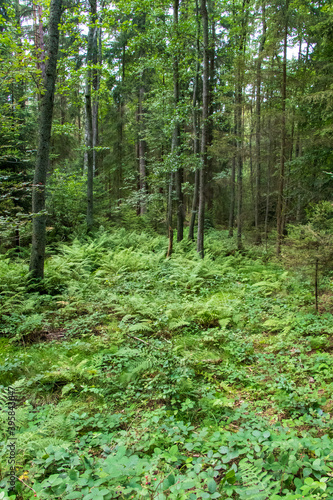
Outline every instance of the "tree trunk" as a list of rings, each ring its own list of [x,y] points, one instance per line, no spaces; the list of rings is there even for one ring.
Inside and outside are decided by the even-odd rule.
[[[260,42],[257,66],[257,79],[256,86],[257,90],[256,101],[256,163],[255,186],[255,219],[256,241],[257,245],[261,243],[260,225],[261,223],[260,217],[261,187],[261,68],[262,58],[266,37],[266,26],[265,7],[265,3],[263,0],[262,7],[262,25],[263,33]]]
[[[216,35],[215,30],[215,22],[214,18],[215,10],[215,0],[208,0],[208,14],[211,19],[211,38],[209,42],[209,105],[207,129],[207,147],[211,147],[213,140],[213,122],[211,118],[214,112],[214,101],[213,96],[215,72],[215,39]],[[205,174],[205,193],[207,209],[211,217],[213,210],[213,200],[214,196],[213,181],[213,156],[208,154],[207,161],[207,166]]]
[[[199,171],[197,168],[195,172],[194,188],[193,199],[192,204],[191,217],[190,221],[188,239],[194,241],[194,230],[196,214],[198,206],[199,194]]]
[[[93,90],[92,109],[92,121],[93,143],[93,166],[94,176],[98,175],[98,153],[96,149],[95,149],[98,145],[99,140],[98,119],[98,113],[99,101],[98,96],[100,75],[97,66],[99,62],[98,51],[98,47],[99,31],[101,30],[94,26],[93,37],[93,46],[92,61],[93,65],[92,76],[92,86]],[[97,21],[97,6],[94,0],[94,12],[93,16]]]
[[[123,146],[124,138],[124,97],[122,93],[119,100],[118,119],[118,166],[117,164],[118,172],[118,204],[120,204],[122,195],[121,189],[123,177],[123,154],[124,150]],[[122,67],[122,90],[125,82],[125,41],[123,45],[121,65]]]
[[[244,135],[243,122],[243,84],[242,65],[244,57],[246,42],[246,34],[248,15],[248,11],[247,11],[249,0],[243,0],[242,17],[241,25],[242,27],[238,50],[237,72],[236,79],[235,97],[236,105],[236,147],[237,169],[237,248],[242,250],[242,225],[243,193],[243,139]]]
[[[202,126],[201,149],[201,158],[202,164],[199,173],[199,196],[198,219],[197,250],[203,259],[204,256],[204,221],[205,199],[205,170],[207,167],[207,149],[208,129],[209,107],[209,49],[208,26],[208,17],[206,0],[201,0],[201,12],[203,32],[203,93],[202,116]]]
[[[242,180],[243,172],[243,142],[242,138],[243,134],[242,125],[242,85],[240,81],[240,69],[238,69],[238,79],[236,91],[236,122],[237,132],[236,136],[237,146],[237,248],[240,250],[242,247],[242,212],[243,190],[243,184]]]
[[[198,0],[196,0],[196,19],[197,23],[196,44],[196,59],[197,57],[196,66],[196,72],[194,80],[193,92],[192,107],[192,122],[193,144],[193,154],[195,162],[197,163],[198,156],[199,152],[199,134],[198,119],[196,107],[198,100],[199,65],[199,60],[200,42],[199,38],[200,34],[200,23],[198,9]],[[191,212],[191,217],[189,227],[188,239],[194,241],[194,232],[195,220],[198,207],[199,193],[199,171],[197,167],[195,171],[194,189]]]
[[[175,173],[175,185],[177,201],[177,242],[182,241],[183,237],[184,209],[182,186],[183,178],[183,169],[179,166]],[[173,66],[174,101],[174,109],[177,115],[178,114],[179,96],[179,80],[178,57],[178,49],[176,49],[176,54],[174,55]],[[177,116],[176,115],[172,140],[172,151],[176,157],[178,157],[180,141],[180,124]],[[178,18],[179,0],[174,0],[173,7],[173,21],[175,33],[175,36],[178,37]]]
[[[230,202],[229,223],[229,231],[228,235],[229,237],[233,237],[234,220],[235,216],[235,191],[236,169],[236,162],[235,151],[232,158],[231,180],[231,197]]]
[[[284,192],[286,148],[286,96],[287,76],[286,72],[287,56],[288,19],[287,18],[288,3],[287,1],[285,16],[284,39],[283,47],[282,84],[281,94],[282,100],[282,110],[281,133],[281,153],[280,162],[279,185],[278,193],[277,216],[277,243],[276,252],[278,256],[280,255],[283,236],[284,199]]]
[[[144,112],[143,108],[144,90],[143,85],[139,91],[139,107],[138,111],[139,131],[138,149],[139,161],[139,177],[140,199],[140,215],[144,215],[147,211],[146,204],[146,195],[147,191],[146,180],[146,160],[145,156],[146,152],[146,143],[143,137],[144,135]]]
[[[268,218],[269,214],[270,194],[270,186],[271,170],[273,151],[273,140],[271,136],[272,132],[271,129],[271,120],[269,117],[268,126],[267,126],[269,133],[269,145],[268,149],[267,172],[266,195],[266,199],[265,222],[265,240],[266,250],[267,252],[268,238]]]
[[[33,11],[34,42],[35,47],[36,65],[38,71],[41,71],[41,79],[43,83],[45,80],[45,58],[44,35],[44,31],[42,17],[43,13],[41,4],[37,4],[33,1],[32,5]],[[39,102],[41,98],[43,90],[38,83],[37,85],[38,89],[38,93],[37,96]]]
[[[90,0],[90,22],[91,26],[89,27],[88,36],[87,59],[87,74],[85,98],[86,116],[86,128],[87,166],[87,231],[90,232],[93,226],[94,221],[93,218],[93,189],[94,167],[94,139],[93,122],[92,99],[92,95],[91,95],[94,72],[90,66],[93,65],[94,57],[94,44],[96,15],[96,0]]]
[[[57,58],[59,42],[59,25],[61,16],[62,0],[51,0],[48,36],[47,62],[45,70],[44,89],[41,99],[41,108],[39,128],[39,137],[32,198],[33,225],[32,230],[32,243],[30,263],[30,271],[32,279],[36,281],[42,280],[44,276],[44,267],[46,236],[46,224],[45,205],[45,188],[49,159],[49,154],[53,113]]]

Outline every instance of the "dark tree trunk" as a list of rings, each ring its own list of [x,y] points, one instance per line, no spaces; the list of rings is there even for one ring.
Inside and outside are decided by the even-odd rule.
[[[182,186],[183,178],[183,169],[179,167],[175,173],[175,186],[177,202],[177,242],[182,241],[183,237],[184,209]],[[176,49],[176,54],[174,55],[173,66],[174,99],[174,108],[176,113],[178,112],[179,98],[179,65],[178,58],[179,60],[178,50]],[[176,116],[174,127],[172,141],[172,151],[177,157],[179,153],[180,135],[180,124],[178,118]],[[178,20],[179,0],[174,0],[173,7],[173,19],[175,34],[178,38]]]
[[[121,190],[122,183],[123,177],[123,155],[124,147],[123,149],[124,135],[124,97],[122,94],[120,97],[118,112],[118,144],[117,149],[118,163],[117,167],[118,171],[118,204],[120,204],[122,195]],[[125,82],[125,41],[123,45],[121,64],[122,66],[122,88]]]
[[[244,59],[244,55],[246,42],[246,32],[248,16],[248,6],[249,0],[243,0],[242,16],[242,23],[241,21],[242,28],[239,40],[236,82],[235,94],[236,108],[236,147],[237,169],[237,248],[242,250],[242,225],[243,193],[243,138],[244,134],[242,114],[243,114],[243,86],[242,63]]]
[[[169,233],[168,235],[169,239],[168,250],[166,256],[168,258],[170,258],[172,254],[173,250],[173,229],[170,225],[169,229]]]
[[[172,172],[169,174],[168,185],[168,196],[167,217],[167,230],[169,235],[169,227],[173,227],[172,222],[173,222],[172,218],[173,212],[172,207],[173,209],[173,181],[174,175]]]
[[[99,78],[100,76],[97,67],[99,60],[98,53],[98,49],[99,29],[95,26],[93,29],[92,59],[93,68],[92,73],[92,86],[94,93],[92,101],[92,122],[93,144],[93,166],[94,176],[98,175],[98,153],[96,149],[95,149],[98,145],[99,140],[98,117],[98,112],[99,102],[98,98],[99,84]],[[93,16],[97,21],[97,6],[95,0],[91,7],[95,9]]]
[[[195,172],[194,188],[193,199],[192,204],[191,217],[190,221],[188,239],[194,241],[194,230],[196,214],[198,206],[199,192],[199,171],[197,168]]]
[[[267,172],[266,195],[266,199],[265,222],[265,238],[266,250],[267,252],[268,236],[268,218],[269,214],[270,194],[270,187],[271,169],[273,150],[273,141],[271,135],[270,118],[268,123],[269,137],[268,157],[267,166]]]
[[[235,191],[236,169],[236,147],[234,143],[235,150],[232,159],[231,180],[230,179],[231,185],[231,197],[230,202],[229,223],[229,231],[228,235],[229,237],[233,237],[234,222],[235,214]]]
[[[206,0],[201,0],[201,13],[203,32],[203,93],[202,118],[201,156],[202,164],[199,173],[199,196],[198,219],[197,250],[201,257],[204,258],[204,222],[205,200],[205,170],[207,167],[207,148],[208,130],[209,108],[209,46],[208,17]]]
[[[287,49],[288,27],[287,15],[288,3],[286,5],[285,19],[284,36],[283,48],[282,83],[281,95],[282,99],[282,110],[281,133],[281,154],[280,161],[279,184],[278,193],[277,216],[277,243],[276,252],[278,256],[280,255],[283,236],[284,201],[285,166],[286,154],[286,98],[287,76],[286,70],[287,60]]]
[[[199,152],[199,137],[198,116],[197,112],[196,107],[198,100],[199,65],[200,38],[200,21],[198,9],[198,0],[196,0],[196,19],[197,23],[196,44],[196,55],[197,61],[196,68],[196,72],[194,80],[193,94],[192,105],[192,122],[193,144],[193,154],[195,162],[197,163],[198,156]],[[188,239],[194,241],[194,230],[196,215],[198,209],[199,191],[199,170],[196,168],[195,172],[194,189],[191,212],[191,216],[190,220],[189,229]]]
[[[213,122],[211,118],[214,112],[214,101],[213,97],[215,72],[215,22],[214,18],[215,10],[215,0],[208,0],[208,13],[211,20],[211,38],[209,42],[209,105],[207,129],[207,147],[211,147],[213,140]],[[205,192],[207,209],[212,216],[214,195],[213,182],[213,156],[208,154],[205,183]]]
[[[261,243],[260,225],[261,223],[260,217],[261,187],[261,71],[262,55],[264,48],[266,37],[266,35],[265,1],[262,4],[262,27],[263,31],[260,43],[257,65],[257,81],[256,85],[257,89],[256,102],[256,163],[255,186],[255,218],[256,240],[257,245]]]
[[[59,41],[59,25],[61,16],[62,0],[51,0],[48,36],[47,62],[45,70],[44,89],[41,99],[41,108],[39,128],[39,138],[33,188],[32,201],[33,224],[32,231],[32,243],[30,263],[30,271],[32,279],[36,281],[42,280],[44,276],[44,267],[46,236],[46,216],[44,212],[45,208],[45,188],[49,159],[49,154],[53,112],[57,60]]]
[[[237,248],[240,250],[242,247],[242,212],[243,190],[243,184],[242,180],[243,174],[243,143],[242,136],[243,132],[242,127],[242,86],[240,80],[240,70],[238,70],[238,79],[236,91],[236,125],[237,131],[236,135],[237,147]]]

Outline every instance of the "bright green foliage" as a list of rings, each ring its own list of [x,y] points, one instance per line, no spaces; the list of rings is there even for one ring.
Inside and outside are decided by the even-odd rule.
[[[207,240],[207,255],[202,261],[186,242],[179,243],[171,259],[165,259],[165,238],[120,229],[109,233],[101,231],[96,239],[76,240],[49,250],[45,281],[48,294],[28,294],[25,287],[26,265],[23,259],[1,258],[2,328],[0,378],[2,404],[6,402],[6,387],[11,383],[20,398],[16,412],[18,481],[16,498],[67,499],[155,498],[161,500],[207,498],[236,499],[266,499],[331,498],[333,494],[332,401],[333,374],[332,341],[333,324],[331,314],[314,314],[312,283],[299,274],[270,262],[258,247],[244,255],[235,253],[223,233],[211,232]],[[3,446],[1,486],[6,488],[8,473],[6,462],[7,449]],[[3,426],[0,439],[4,445],[8,434]],[[6,418],[3,404],[1,418]]]

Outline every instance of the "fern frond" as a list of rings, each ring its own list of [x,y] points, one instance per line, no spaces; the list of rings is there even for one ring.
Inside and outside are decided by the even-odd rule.
[[[250,463],[248,460],[244,459],[239,463],[239,470],[241,474],[242,487],[236,489],[240,499],[243,500],[267,500],[273,495],[279,492],[280,486],[279,481],[274,480],[272,476],[266,471],[262,469],[262,461],[260,460],[255,463]]]

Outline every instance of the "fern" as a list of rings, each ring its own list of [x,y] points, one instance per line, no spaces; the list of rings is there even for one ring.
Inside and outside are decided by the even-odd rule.
[[[145,320],[147,321],[142,321],[139,323],[137,323],[128,327],[128,331],[133,333],[138,332],[152,332],[153,330],[150,325],[150,321]]]
[[[270,499],[272,495],[278,493],[280,486],[279,481],[274,480],[272,476],[266,471],[262,470],[262,460],[258,460],[252,463],[244,459],[239,462],[239,471],[241,476],[242,486],[241,488],[236,488],[236,490],[239,495],[240,500],[246,499],[247,500],[265,500]]]

